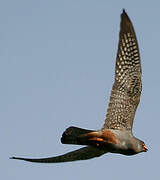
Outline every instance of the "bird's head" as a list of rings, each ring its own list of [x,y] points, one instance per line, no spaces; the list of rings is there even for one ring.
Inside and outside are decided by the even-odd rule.
[[[143,152],[147,152],[148,150],[144,142],[138,139],[136,139],[136,144],[135,149],[137,152],[138,153]]]

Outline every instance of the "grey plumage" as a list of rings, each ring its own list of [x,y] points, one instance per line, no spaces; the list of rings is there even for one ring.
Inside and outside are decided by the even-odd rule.
[[[87,130],[82,128],[72,127],[66,129],[62,136],[61,141],[64,144],[68,144],[87,145],[87,146],[60,156],[45,158],[36,159],[28,158],[13,157],[10,159],[16,159],[34,162],[48,163],[65,162],[80,160],[84,160],[100,156],[107,152],[118,153],[126,155],[133,155],[142,152],[146,152],[147,149],[143,141],[138,139],[133,136],[132,131],[133,122],[136,110],[140,100],[141,91],[142,87],[141,78],[141,65],[138,45],[136,37],[133,26],[128,16],[124,10],[121,15],[121,19],[118,50],[116,61],[115,78],[111,94],[108,108],[104,125],[100,131]]]
[[[126,14],[124,10],[121,16],[121,25],[120,23],[121,28],[119,36],[119,42],[117,56],[116,60],[115,75],[115,79],[112,90],[108,109],[106,116],[105,123],[103,127],[104,130],[104,128],[111,129],[124,129],[131,130],[132,128],[135,113],[140,100],[141,91],[142,87],[141,80],[141,65],[138,45],[136,37],[133,26],[127,14]]]

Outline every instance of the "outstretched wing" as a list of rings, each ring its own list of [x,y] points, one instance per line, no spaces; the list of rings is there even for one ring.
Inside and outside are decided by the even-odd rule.
[[[137,41],[133,26],[128,16],[125,11],[124,9],[121,15],[121,22],[120,27],[119,42],[116,62],[115,75],[115,82],[114,82],[111,94],[110,99],[108,110],[106,116],[105,123],[103,127],[103,128],[120,129],[124,129],[131,130],[132,128],[134,118],[136,110],[140,100],[141,90],[142,87],[141,82],[141,67],[139,50]]]
[[[67,153],[66,154],[54,157],[45,158],[35,159],[28,158],[14,157],[10,158],[13,159],[24,160],[26,161],[40,163],[54,163],[67,162],[81,160],[85,160],[90,159],[96,157],[98,157],[102,155],[106,152],[93,147],[87,146],[88,147],[84,147],[74,151]]]

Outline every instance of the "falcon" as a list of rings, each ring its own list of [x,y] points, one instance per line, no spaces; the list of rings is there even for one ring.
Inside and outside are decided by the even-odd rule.
[[[115,72],[115,76],[114,83],[112,89],[108,108],[105,120],[103,127],[99,130],[90,130],[84,129],[77,127],[68,127],[62,135],[61,142],[65,144],[85,145],[86,146],[76,150],[59,156],[44,158],[34,159],[30,158],[12,157],[11,159],[25,160],[26,161],[44,163],[52,163],[67,162],[79,160],[85,160],[97,157],[109,152],[112,153],[117,153],[125,155],[134,155],[142,152],[146,152],[147,148],[144,142],[134,136],[132,132],[133,122],[136,110],[138,105],[140,101],[141,92],[142,88],[141,78],[142,74],[140,56],[137,39],[132,23],[127,14],[124,9],[121,15],[121,17],[118,50],[116,59]]]

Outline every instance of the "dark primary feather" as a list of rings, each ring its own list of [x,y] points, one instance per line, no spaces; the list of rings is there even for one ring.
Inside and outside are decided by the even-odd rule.
[[[125,11],[124,9],[121,15],[121,19],[118,50],[117,55],[115,73],[115,80],[111,93],[109,105],[108,110],[106,116],[105,123],[102,129],[104,128],[119,129],[132,129],[133,122],[136,110],[140,100],[141,90],[142,85],[141,84],[141,67],[139,50],[137,41],[133,26],[128,16]]]
[[[83,160],[92,159],[90,158],[98,157],[102,155],[106,152],[93,147],[87,146],[88,147],[84,147],[74,151],[67,153],[66,154],[54,157],[45,158],[35,159],[29,158],[13,157],[11,159],[23,160],[26,161],[40,163],[54,163],[67,162],[79,160]]]

